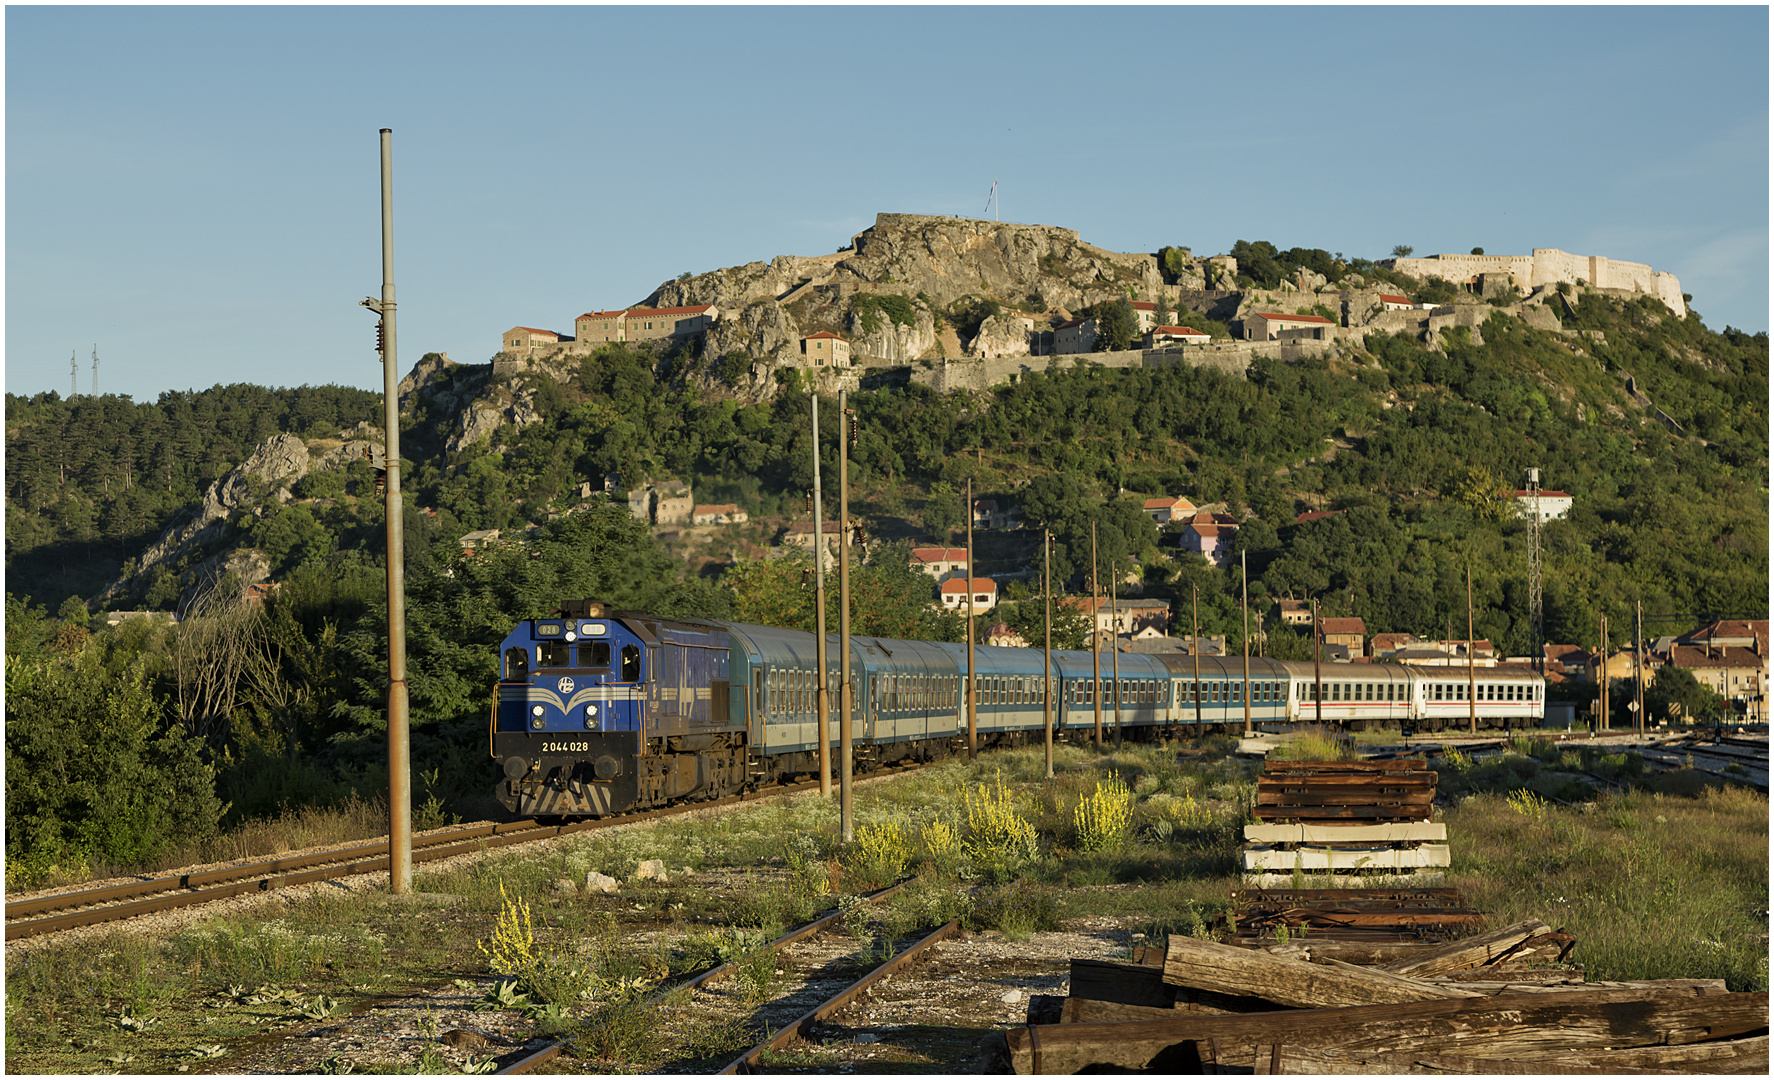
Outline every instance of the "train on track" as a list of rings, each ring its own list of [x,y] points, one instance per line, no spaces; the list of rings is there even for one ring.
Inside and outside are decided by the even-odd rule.
[[[503,771],[496,797],[512,813],[530,816],[603,816],[688,800],[715,798],[817,772],[816,637],[811,633],[738,623],[662,618],[585,601],[562,605],[560,617],[523,620],[502,642],[497,697],[490,722],[491,754]],[[1104,730],[1110,732],[1118,709],[1123,738],[1147,740],[1180,734],[1243,730],[1247,684],[1252,724],[1318,722],[1343,728],[1401,726],[1424,732],[1465,725],[1474,706],[1482,727],[1533,726],[1544,716],[1545,681],[1529,668],[1478,668],[1470,704],[1466,668],[1336,663],[1321,666],[1252,657],[1247,681],[1243,658],[1120,653],[1117,687],[1110,655],[1102,655],[1100,677],[1087,650],[1052,653],[1055,738],[1088,738],[1096,729],[1095,691],[1100,686]],[[881,764],[931,760],[966,748],[966,647],[959,644],[851,636],[854,760],[859,771]],[[977,734],[981,748],[1042,742],[1044,661],[1040,649],[975,645]],[[840,662],[837,634],[828,635],[829,737],[836,743]]]

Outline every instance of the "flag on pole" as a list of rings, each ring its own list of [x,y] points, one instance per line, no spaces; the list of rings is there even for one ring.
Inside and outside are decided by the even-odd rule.
[[[996,202],[996,192],[998,184],[997,178],[995,177],[988,197],[988,201],[985,209],[989,211],[992,210]]]

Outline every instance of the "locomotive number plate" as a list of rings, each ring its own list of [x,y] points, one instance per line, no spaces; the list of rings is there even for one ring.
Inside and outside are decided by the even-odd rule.
[[[541,746],[541,752],[547,753],[552,752],[588,752],[590,748],[589,742],[577,741],[544,741]]]

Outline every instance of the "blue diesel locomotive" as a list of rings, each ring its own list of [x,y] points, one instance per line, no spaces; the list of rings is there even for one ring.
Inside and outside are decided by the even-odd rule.
[[[559,618],[523,620],[502,642],[498,694],[491,720],[491,753],[504,772],[495,794],[509,811],[524,816],[602,816],[684,800],[706,799],[817,772],[816,635],[756,625],[652,616],[585,601],[565,604]],[[851,636],[854,759],[859,770],[893,762],[924,761],[965,750],[965,645]],[[1252,657],[1249,662],[1250,716],[1255,725],[1317,720],[1349,726],[1409,723],[1421,729],[1460,725],[1468,715],[1465,669],[1415,669],[1386,664],[1328,664],[1316,680],[1312,666]],[[1112,723],[1118,697],[1124,738],[1146,740],[1180,732],[1243,729],[1245,679],[1243,658],[1121,654],[1118,692],[1106,654],[1100,677],[1105,731]],[[977,727],[981,748],[1042,741],[1044,660],[1040,649],[976,645]],[[1543,715],[1544,681],[1526,669],[1486,668],[1476,679],[1478,714],[1487,726],[1530,722]],[[1054,651],[1055,739],[1087,737],[1095,728],[1093,655],[1082,651]],[[838,636],[828,634],[829,738],[836,742],[840,671]]]

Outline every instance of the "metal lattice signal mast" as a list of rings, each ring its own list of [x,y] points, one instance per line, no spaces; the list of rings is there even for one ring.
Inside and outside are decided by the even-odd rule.
[[[1535,656],[1534,665],[1537,670],[1544,670],[1542,579],[1541,544],[1541,508],[1539,470],[1531,466],[1527,471],[1527,488],[1529,508],[1529,548],[1528,557],[1530,620],[1534,630]]]
[[[95,343],[92,355],[91,388],[91,395],[96,398],[99,394],[99,360]]]
[[[78,390],[78,377],[77,350],[72,350],[70,357],[70,390],[69,399],[71,400],[77,396]]]

